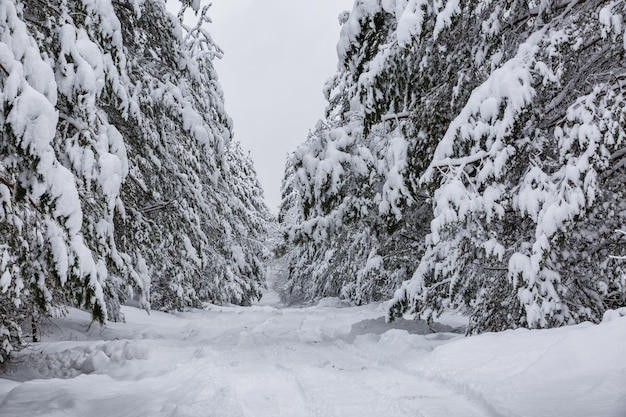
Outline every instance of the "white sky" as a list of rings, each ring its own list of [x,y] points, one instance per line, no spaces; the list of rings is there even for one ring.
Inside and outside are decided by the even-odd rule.
[[[214,0],[209,15],[213,21],[209,30],[215,42],[224,50],[225,56],[215,64],[225,96],[226,110],[233,119],[235,138],[250,152],[270,209],[276,214],[280,203],[280,188],[287,154],[306,140],[308,132],[324,114],[325,102],[322,91],[325,82],[337,69],[336,45],[339,38],[340,25],[337,18],[341,11],[352,9],[353,0]],[[210,0],[202,0],[205,5]]]

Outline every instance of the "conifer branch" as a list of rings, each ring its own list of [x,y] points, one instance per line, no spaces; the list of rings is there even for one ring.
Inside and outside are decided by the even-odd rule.
[[[481,161],[490,155],[487,151],[481,151],[473,155],[470,155],[466,157],[456,158],[445,158],[441,160],[431,162],[431,168],[437,169],[453,167],[457,167],[474,164]]]
[[[0,176],[0,183],[1,183],[8,187],[9,189],[13,189],[14,185],[14,184],[7,179],[2,176]]]
[[[170,200],[166,201],[159,202],[151,206],[146,207],[138,210],[140,212],[145,214],[159,210],[162,210],[167,208],[179,199],[175,198]]]
[[[381,118],[381,122],[385,122],[389,121],[396,120],[396,121],[410,118],[411,114],[410,112],[406,111],[405,112],[401,112],[396,114],[390,114],[386,115]]]
[[[618,260],[626,260],[626,256],[619,256],[609,255],[610,260],[611,259]],[[623,235],[626,236],[626,232],[625,230],[621,230],[617,229],[619,230],[615,230],[615,232]]]

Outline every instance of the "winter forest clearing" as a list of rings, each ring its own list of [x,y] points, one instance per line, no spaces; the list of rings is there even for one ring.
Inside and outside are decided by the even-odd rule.
[[[151,416],[316,416],[626,416],[626,33],[626,0],[356,0],[352,9],[341,14],[337,71],[324,86],[327,108],[307,139],[286,158],[280,212],[276,219],[265,204],[252,161],[236,140],[213,62],[224,54],[211,38],[208,2],[183,0],[178,17],[169,13],[163,0],[0,0],[0,363],[0,415]]]

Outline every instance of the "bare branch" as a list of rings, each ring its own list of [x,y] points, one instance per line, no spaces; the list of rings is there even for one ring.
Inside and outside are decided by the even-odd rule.
[[[422,243],[422,240],[418,239],[415,238],[405,234],[401,233],[400,236],[404,238],[415,242]]]
[[[177,197],[168,201],[162,201],[155,204],[138,210],[140,212],[145,214],[148,213],[159,210],[166,209],[176,201],[177,201]]]

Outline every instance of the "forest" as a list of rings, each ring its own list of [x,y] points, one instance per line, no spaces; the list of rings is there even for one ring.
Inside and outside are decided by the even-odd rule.
[[[626,0],[355,0],[352,9],[339,15],[338,66],[323,87],[326,105],[310,132],[286,158],[279,212],[268,209],[252,158],[238,140],[214,63],[226,54],[211,37],[211,3],[203,0],[181,0],[179,14],[171,13],[165,0],[0,0],[0,415],[102,417],[301,417],[330,416],[623,417],[626,413],[626,51]],[[279,130],[286,116],[277,109],[275,124]]]
[[[625,248],[626,220],[625,50],[624,1],[457,1],[356,1],[353,10],[345,15],[338,47],[340,69],[324,86],[329,105],[311,135],[289,158],[283,183],[283,200],[279,220],[285,231],[282,283],[283,298],[294,303],[336,295],[360,304],[390,299],[388,319],[408,314],[429,321],[450,309],[470,315],[469,334],[519,328],[550,328],[588,321],[599,323],[607,310],[623,308],[626,302]]]
[[[177,314],[208,308],[247,308],[275,290],[283,307],[322,307],[331,298],[336,308],[347,305],[369,314],[381,307],[387,327],[408,318],[430,326],[450,313],[468,318],[465,335],[520,329],[542,329],[593,323],[626,315],[626,29],[624,0],[359,0],[340,16],[341,32],[337,46],[339,67],[323,88],[328,105],[315,126],[286,160],[280,211],[275,217],[267,207],[252,159],[236,139],[214,63],[225,54],[210,36],[210,6],[197,0],[184,0],[178,17],[171,14],[162,0],[3,0],[0,7],[0,360],[5,366],[13,354],[42,339],[42,324],[80,310],[102,326],[125,321],[124,306]],[[306,322],[293,312],[301,337]],[[194,23],[183,17],[192,10]]]
[[[0,231],[0,358],[4,359],[22,343],[22,333],[36,340],[38,317],[59,314],[67,305],[87,309],[98,322],[123,320],[119,305],[132,300],[144,308],[171,311],[201,306],[203,302],[246,304],[260,297],[265,284],[264,260],[267,251],[262,243],[270,217],[251,161],[232,136],[232,121],[224,110],[224,97],[211,61],[222,54],[205,28],[207,7],[197,11],[197,25],[188,26],[167,11],[162,1],[89,1],[7,0],[0,5]]]

